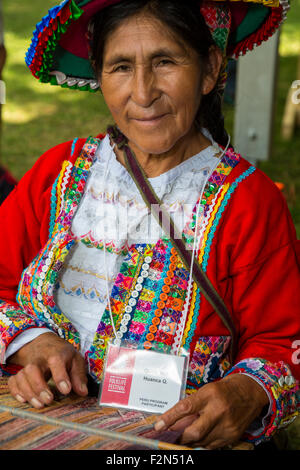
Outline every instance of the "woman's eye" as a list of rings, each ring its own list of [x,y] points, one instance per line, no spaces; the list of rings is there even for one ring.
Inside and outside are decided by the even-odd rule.
[[[121,64],[123,65],[116,66],[113,71],[116,72],[126,72],[130,70],[130,69],[129,65]]]
[[[162,66],[169,65],[173,63],[170,59],[161,59],[157,64],[157,66]]]

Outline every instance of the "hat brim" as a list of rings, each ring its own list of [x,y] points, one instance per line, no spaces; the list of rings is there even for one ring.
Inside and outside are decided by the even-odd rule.
[[[88,43],[86,36],[88,23],[94,14],[98,11],[121,0],[66,0],[58,6],[51,8],[46,16],[36,26],[31,44],[26,55],[26,63],[34,76],[43,82],[70,88],[93,92],[99,90],[99,84],[89,60]],[[243,1],[229,0],[225,2],[214,0],[208,2],[204,2],[216,5],[225,4],[230,7],[231,17],[231,25],[226,52],[227,57],[235,58],[246,53],[272,36],[285,18],[289,5],[288,0],[252,0]]]

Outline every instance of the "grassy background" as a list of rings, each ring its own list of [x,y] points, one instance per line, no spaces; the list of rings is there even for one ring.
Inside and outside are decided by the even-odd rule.
[[[34,26],[47,11],[51,7],[59,3],[58,0],[33,0],[29,1],[19,0],[2,1],[4,9],[5,37],[8,56],[3,78],[6,84],[6,103],[3,107],[3,118],[1,148],[1,161],[14,175],[17,179],[21,178],[43,152],[57,144],[78,137],[86,137],[104,131],[110,120],[107,108],[100,94],[92,94],[69,90],[40,83],[32,77],[24,62],[25,53],[29,45]],[[300,0],[293,0],[288,19],[282,29],[278,73],[278,87],[276,97],[276,113],[274,125],[274,136],[272,154],[270,160],[258,166],[275,181],[282,181],[285,185],[285,193],[297,231],[300,239],[300,201],[298,196],[300,192],[300,133],[298,129],[291,141],[285,141],[281,138],[280,131],[286,96],[293,81],[297,79],[297,60],[300,54]],[[299,419],[285,431],[278,435],[278,445],[292,449],[300,449],[300,424]],[[226,122],[229,133],[233,136],[234,107],[226,105]]]

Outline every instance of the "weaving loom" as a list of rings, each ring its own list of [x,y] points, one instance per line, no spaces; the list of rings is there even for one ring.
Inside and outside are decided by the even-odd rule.
[[[146,450],[150,449],[163,450],[193,450],[176,444],[179,434],[171,431],[155,432],[153,425],[156,420],[155,415],[145,416],[139,412],[119,410],[112,408],[99,408],[96,397],[81,398],[74,395],[66,397],[57,394],[52,405],[40,410],[32,409],[29,404],[21,404],[10,395],[7,383],[7,377],[1,377],[0,382],[0,450]],[[238,450],[248,450],[252,447],[245,443],[240,443],[234,448]]]
[[[156,416],[145,416],[139,412],[125,411],[120,412],[111,408],[99,408],[96,397],[81,398],[74,395],[66,397],[58,395],[52,405],[48,406],[42,410],[36,410],[28,404],[21,404],[10,395],[7,383],[7,378],[3,377],[0,381],[0,450],[86,450],[91,449],[112,450],[175,449],[181,450],[187,448],[173,444],[178,439],[178,434],[170,431],[158,433],[154,431],[153,425]],[[97,432],[105,434],[103,436],[95,435]]]

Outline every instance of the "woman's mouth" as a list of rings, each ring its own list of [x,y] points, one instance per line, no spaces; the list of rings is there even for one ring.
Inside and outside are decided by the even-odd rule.
[[[155,125],[159,124],[164,117],[167,116],[167,113],[163,114],[157,115],[153,115],[141,117],[136,118],[136,117],[130,119],[133,121],[143,126],[148,126]]]

